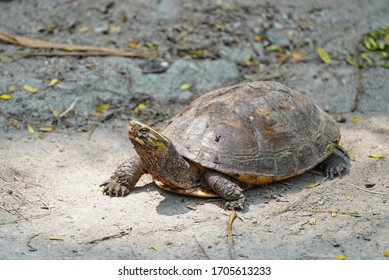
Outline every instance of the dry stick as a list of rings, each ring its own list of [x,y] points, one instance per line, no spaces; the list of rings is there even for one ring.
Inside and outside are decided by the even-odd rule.
[[[67,114],[72,110],[73,110],[73,109],[79,98],[77,96],[74,101],[72,103],[64,112],[59,115],[60,118],[64,117]]]
[[[231,259],[233,260],[236,259],[236,258],[233,245],[232,228],[232,224],[236,216],[236,210],[232,211],[229,217],[228,223],[227,226],[227,232],[228,246],[230,258]]]
[[[129,51],[122,49],[118,49],[102,47],[82,45],[77,45],[57,43],[53,43],[41,40],[32,39],[23,37],[12,36],[4,32],[0,32],[0,40],[11,44],[23,46],[24,47],[42,49],[56,49],[68,51],[90,51],[95,53],[93,54],[104,55],[115,55],[119,56],[140,57],[149,58],[155,56],[157,52],[151,51]]]
[[[364,189],[353,184],[351,184],[352,186],[359,190],[370,193],[380,195],[385,195],[383,196],[388,195],[389,195],[389,193],[377,192]]]

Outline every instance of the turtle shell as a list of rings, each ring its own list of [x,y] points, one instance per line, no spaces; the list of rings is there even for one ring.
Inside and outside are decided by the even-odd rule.
[[[277,82],[263,81],[236,85],[212,91],[198,98],[176,115],[160,131],[172,141],[180,154],[184,157],[206,168],[215,170],[227,174],[244,183],[256,185],[264,184],[298,175],[314,167],[330,155],[340,140],[340,133],[337,123],[326,113],[309,100],[306,96]]]

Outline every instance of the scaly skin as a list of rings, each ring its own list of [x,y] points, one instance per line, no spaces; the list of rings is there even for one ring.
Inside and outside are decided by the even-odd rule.
[[[110,179],[99,186],[103,187],[103,193],[110,196],[122,197],[128,194],[135,186],[137,182],[143,174],[148,173],[143,167],[142,162],[138,155],[126,161],[119,165],[117,169]]]
[[[227,200],[225,204],[225,209],[243,209],[245,198],[242,192],[242,188],[231,180],[228,176],[215,171],[209,170],[205,172],[199,169],[192,163],[184,159],[177,151],[171,141],[161,134],[142,123],[135,121],[130,121],[128,132],[129,137],[138,155],[120,165],[110,179],[101,185],[103,187],[103,193],[110,196],[125,196],[134,188],[137,182],[143,174],[150,173],[153,177],[174,188],[189,189],[208,186],[223,198]]]

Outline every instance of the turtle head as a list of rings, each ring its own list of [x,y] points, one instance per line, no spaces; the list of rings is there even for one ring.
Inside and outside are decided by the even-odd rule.
[[[130,120],[128,128],[128,136],[137,151],[141,150],[147,152],[163,152],[168,150],[170,144],[171,144],[170,140],[155,130],[143,123],[135,120]]]

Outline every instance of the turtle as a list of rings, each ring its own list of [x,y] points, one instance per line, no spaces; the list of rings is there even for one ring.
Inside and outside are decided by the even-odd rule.
[[[203,197],[220,197],[224,199],[224,208],[230,210],[243,209],[246,200],[244,191],[253,187],[267,184],[299,175],[316,167],[322,170],[327,177],[341,176],[349,167],[350,163],[346,152],[339,144],[341,136],[338,124],[330,115],[316,105],[305,95],[278,82],[272,81],[258,81],[238,84],[210,91],[196,99],[167,122],[159,131],[137,120],[129,120],[128,136],[136,152],[135,156],[122,163],[108,180],[101,185],[104,194],[111,196],[125,196],[133,189],[142,175],[147,173],[151,174],[158,187],[181,194]]]

